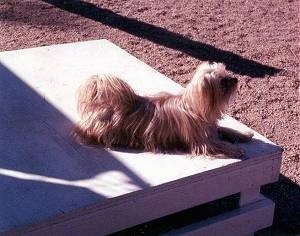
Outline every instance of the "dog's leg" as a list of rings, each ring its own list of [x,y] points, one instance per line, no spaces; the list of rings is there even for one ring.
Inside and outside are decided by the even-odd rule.
[[[216,141],[218,142],[214,142],[212,148],[211,146],[211,150],[212,154],[218,158],[232,158],[242,159],[246,158],[242,156],[245,154],[243,149],[237,146],[225,141]]]
[[[191,149],[192,156],[203,155],[219,158],[231,158],[244,159],[243,154],[244,156],[244,150],[241,148],[228,142],[224,141],[215,140],[215,141],[208,143],[204,144],[202,143],[197,145],[193,145],[192,150]]]
[[[222,127],[220,126],[216,129],[218,129],[218,134],[221,139],[228,141],[232,143],[241,142],[249,142],[252,138],[254,134],[250,131],[245,131],[243,132],[232,129],[227,127]]]

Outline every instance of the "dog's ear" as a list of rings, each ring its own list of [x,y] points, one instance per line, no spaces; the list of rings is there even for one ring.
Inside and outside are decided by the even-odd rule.
[[[200,82],[201,90],[204,90],[202,89],[206,90],[208,87],[208,80],[204,75]]]
[[[209,75],[205,74],[204,76],[203,74],[203,77],[200,82],[201,89],[207,92],[209,92],[209,91],[211,88],[211,80]]]

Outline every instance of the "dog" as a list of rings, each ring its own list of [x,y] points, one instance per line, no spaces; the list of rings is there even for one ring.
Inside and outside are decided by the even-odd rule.
[[[161,93],[151,96],[141,96],[135,93],[131,87],[124,81],[112,75],[105,74],[92,76],[78,90],[77,108],[81,119],[74,130],[75,137],[85,144],[94,144],[109,148],[123,147],[153,152],[169,153],[178,151],[188,153],[192,155],[220,156],[236,158],[241,158],[244,154],[242,149],[232,143],[237,142],[246,142],[251,140],[253,133],[249,132],[242,133],[232,129],[218,126],[218,121],[223,115],[232,95],[236,92],[238,80],[227,73],[224,64],[218,63],[203,62],[197,68],[190,82],[179,95],[174,95],[167,93]]]

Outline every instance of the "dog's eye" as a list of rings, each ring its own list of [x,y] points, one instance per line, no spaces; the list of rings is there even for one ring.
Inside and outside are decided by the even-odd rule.
[[[226,90],[230,89],[233,85],[237,83],[237,79],[236,78],[226,77],[224,78],[222,78],[220,82],[222,89]]]
[[[225,77],[226,78],[222,78],[220,83],[222,87],[223,88],[227,88],[228,87],[230,83],[229,79]]]

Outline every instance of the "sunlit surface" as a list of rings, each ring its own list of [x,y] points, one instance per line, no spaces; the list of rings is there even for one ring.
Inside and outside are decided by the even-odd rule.
[[[1,175],[18,179],[25,180],[33,181],[42,182],[50,184],[54,184],[84,188],[85,188],[103,196],[108,197],[114,197],[141,189],[139,187],[132,183],[131,179],[123,173],[118,171],[110,171],[98,175],[93,178],[75,181],[71,181],[44,176],[32,174],[11,170],[4,169],[0,169],[0,175]]]

